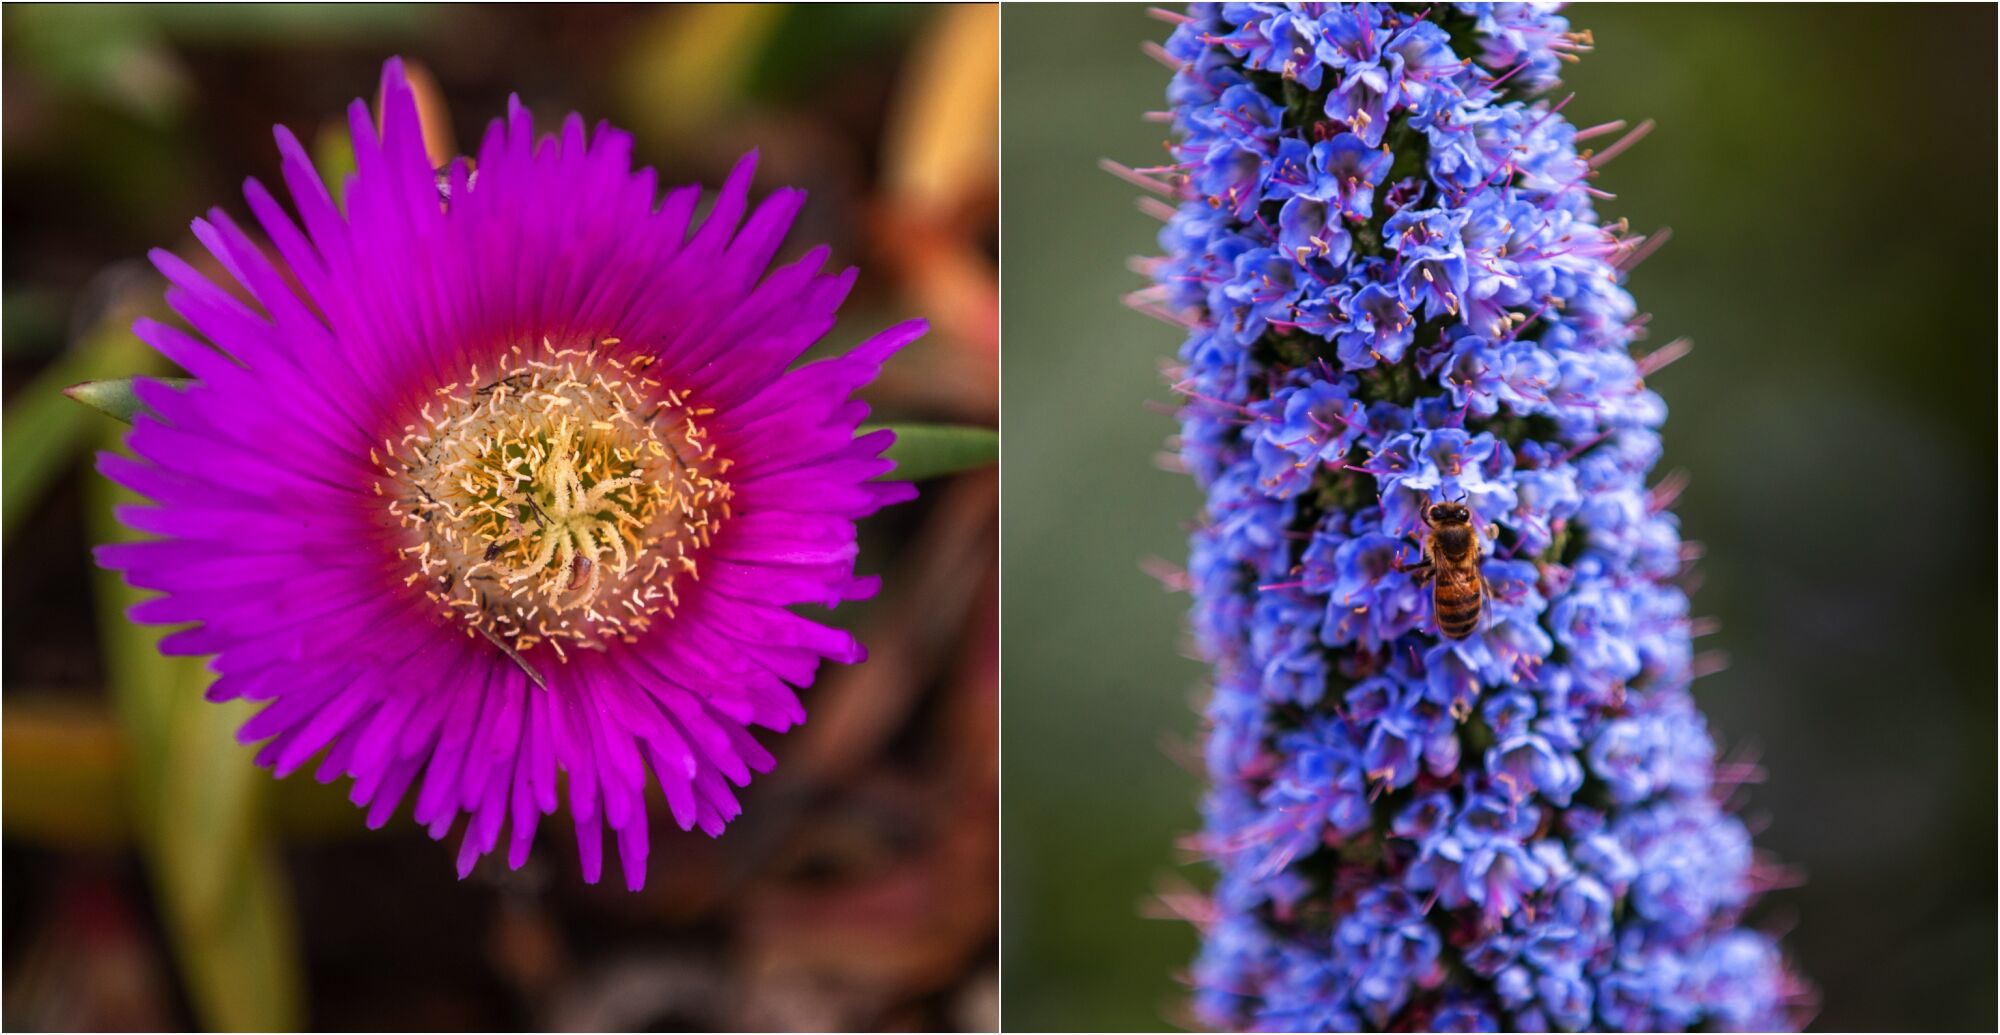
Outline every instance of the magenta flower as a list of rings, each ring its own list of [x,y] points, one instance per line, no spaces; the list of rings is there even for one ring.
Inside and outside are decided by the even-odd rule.
[[[853,664],[866,653],[852,637],[787,610],[869,597],[878,580],[855,574],[856,520],[915,494],[910,484],[873,481],[891,469],[886,430],[855,437],[868,406],[851,396],[926,325],[902,323],[839,357],[792,366],[831,326],[855,273],[822,274],[826,248],[768,270],[804,195],[791,189],[749,206],[753,155],[740,162],[700,222],[696,185],[657,195],[653,170],[631,168],[631,137],[604,124],[587,136],[579,115],[540,140],[518,98],[485,135],[474,165],[461,158],[439,175],[426,159],[413,94],[394,60],[383,69],[380,135],[361,100],[348,110],[357,166],[340,209],[291,132],[275,130],[298,222],[254,179],[244,190],[274,256],[216,209],[193,232],[237,283],[225,290],[165,250],[151,256],[171,283],[166,299],[196,333],[141,320],[137,334],[196,378],[185,390],[144,381],[129,445],[139,459],[103,454],[99,470],[152,502],[120,510],[119,520],[161,539],[99,548],[98,562],[163,595],[133,609],[136,622],[197,624],[163,640],[166,653],[216,656],[210,698],[268,702],[238,733],[282,777],[318,756],[317,779],[353,778],[351,797],[377,828],[414,792],[414,818],[440,839],[465,815],[457,863],[461,877],[508,832],[508,864],[523,864],[539,821],[567,791],[586,881],[599,879],[608,824],[630,888],[642,886],[648,849],[646,782],[656,780],[678,826],[717,835],[741,809],[733,792],[774,761],[750,730],[785,730],[806,717],[798,696],[825,658]]]

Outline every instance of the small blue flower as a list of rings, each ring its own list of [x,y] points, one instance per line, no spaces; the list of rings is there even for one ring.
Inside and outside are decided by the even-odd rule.
[[[1555,1030],[1582,1031],[1590,1022],[1594,997],[1593,988],[1580,974],[1544,973],[1536,981],[1537,996]]]
[[[1482,909],[1487,923],[1493,924],[1515,912],[1528,894],[1541,888],[1549,874],[1520,844],[1496,840],[1473,848],[1464,862],[1461,875],[1468,898]]]
[[[1327,644],[1361,643],[1373,647],[1395,640],[1414,627],[1422,607],[1422,596],[1412,579],[1394,574],[1399,563],[1414,562],[1414,553],[1402,539],[1372,532],[1340,542],[1332,560],[1333,579],[1327,587],[1326,614],[1320,637]]]
[[[1385,149],[1372,149],[1359,137],[1350,133],[1343,133],[1315,145],[1312,150],[1312,160],[1315,173],[1315,195],[1336,204],[1340,216],[1350,223],[1361,224],[1372,218],[1375,189],[1392,166],[1393,156]]]
[[[1511,799],[1521,802],[1536,794],[1558,807],[1566,806],[1583,781],[1583,768],[1572,755],[1557,750],[1543,737],[1534,733],[1518,733],[1503,740],[1487,750],[1486,771]]]
[[[1383,65],[1381,45],[1384,35],[1380,12],[1369,4],[1337,5],[1321,17],[1322,42],[1319,51],[1329,68],[1338,69],[1339,83],[1326,99],[1325,115],[1345,124],[1370,147],[1379,146],[1387,129],[1389,108],[1401,80],[1394,70]]]
[[[1480,64],[1501,75],[1513,70],[1522,90],[1539,91],[1552,87],[1558,79],[1561,55],[1581,47],[1568,31],[1568,22],[1554,12],[1560,5],[1552,3],[1457,3],[1454,7],[1477,16],[1476,26],[1482,49]]]
[[[1342,366],[1350,370],[1366,369],[1380,363],[1399,363],[1414,338],[1416,318],[1390,285],[1367,280],[1350,295],[1345,308],[1348,319],[1335,330],[1338,343],[1337,355]]]
[[[1620,684],[1639,674],[1640,662],[1630,634],[1631,599],[1608,579],[1579,577],[1566,595],[1555,604],[1549,616],[1555,639],[1571,653],[1572,671],[1593,684]]]
[[[1204,156],[1196,183],[1216,207],[1239,219],[1253,212],[1259,199],[1259,188],[1268,164],[1266,158],[1245,141],[1225,139],[1217,141]]]
[[[1365,429],[1366,414],[1361,403],[1354,398],[1355,386],[1351,380],[1315,380],[1276,391],[1271,398],[1279,420],[1263,428],[1263,440],[1311,466],[1339,465]]]
[[[1242,337],[1255,339],[1274,321],[1284,321],[1289,315],[1300,290],[1295,263],[1276,248],[1260,247],[1243,251],[1235,257],[1233,276],[1224,292],[1234,315],[1234,325]]]
[[[1383,231],[1398,255],[1397,283],[1400,300],[1413,312],[1420,311],[1426,320],[1459,316],[1469,288],[1471,275],[1461,232],[1470,214],[1466,210],[1450,208],[1420,210],[1405,208],[1389,219]]]
[[[1478,520],[1496,520],[1510,515],[1518,501],[1510,479],[1513,463],[1510,449],[1489,433],[1472,434],[1461,428],[1446,427],[1417,434],[1404,433],[1386,440],[1371,461],[1381,490],[1384,530],[1415,535],[1422,526],[1420,511],[1429,503],[1445,500],[1463,500]]]
[[[1384,48],[1399,86],[1399,99],[1413,121],[1428,119],[1437,112],[1466,99],[1460,80],[1467,63],[1452,51],[1448,33],[1431,21],[1418,21],[1397,33]]]

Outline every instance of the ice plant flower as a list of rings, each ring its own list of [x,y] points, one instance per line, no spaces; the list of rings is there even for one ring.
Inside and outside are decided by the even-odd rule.
[[[1170,37],[1172,161],[1123,174],[1175,200],[1149,287],[1131,301],[1188,329],[1175,386],[1185,396],[1179,454],[1207,496],[1188,567],[1197,642],[1214,669],[1205,758],[1211,780],[1199,844],[1219,870],[1193,975],[1200,1018],[1221,1029],[1330,1030],[1774,1029],[1796,1023],[1800,992],[1773,938],[1743,924],[1745,909],[1777,872],[1753,853],[1744,824],[1722,806],[1746,767],[1723,765],[1689,688],[1697,673],[1671,482],[1649,490],[1665,408],[1643,379],[1677,350],[1633,355],[1643,321],[1622,284],[1644,241],[1597,218],[1593,170],[1628,139],[1593,157],[1576,131],[1542,93],[1588,38],[1541,4],[1196,3]],[[1450,499],[1474,512],[1489,589],[1476,630],[1459,640],[1441,636],[1430,589],[1405,570],[1421,558],[1424,507]]]
[[[352,777],[352,799],[380,827],[406,798],[434,839],[460,826],[459,874],[506,838],[509,865],[523,864],[540,820],[567,798],[586,880],[598,880],[608,825],[629,887],[642,886],[648,852],[647,784],[656,782],[677,825],[715,835],[741,810],[733,790],[773,764],[751,729],[786,730],[806,717],[798,696],[824,660],[859,662],[865,651],[852,637],[789,610],[869,597],[877,580],[855,574],[856,520],[915,493],[907,483],[883,482],[890,432],[855,433],[868,408],[852,397],[924,324],[902,323],[840,356],[793,365],[831,326],[855,273],[822,274],[826,248],[768,269],[804,196],[789,189],[750,205],[751,156],[738,165],[699,221],[697,185],[657,194],[653,170],[632,168],[629,136],[571,114],[558,133],[539,137],[519,99],[487,131],[476,156],[435,171],[427,160],[412,92],[395,60],[382,73],[380,127],[360,100],[348,111],[357,169],[337,205],[291,132],[275,130],[296,219],[255,179],[244,188],[266,244],[216,209],[192,228],[234,284],[220,286],[166,250],[151,256],[171,284],[166,298],[194,332],[145,319],[136,333],[195,378],[185,390],[142,380],[128,457],[105,453],[99,470],[151,501],[121,509],[119,519],[157,539],[99,548],[99,562],[162,594],[132,610],[137,622],[197,623],[162,640],[167,653],[214,656],[211,699],[266,702],[238,734],[281,777],[316,759],[319,780]]]

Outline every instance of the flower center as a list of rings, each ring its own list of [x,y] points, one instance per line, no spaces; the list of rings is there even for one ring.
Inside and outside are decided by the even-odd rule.
[[[547,641],[565,661],[564,643],[597,649],[612,639],[631,640],[659,614],[671,615],[679,603],[679,579],[699,577],[696,555],[730,514],[729,460],[718,458],[699,421],[711,412],[643,374],[648,358],[628,362],[587,350],[561,349],[529,358],[516,346],[503,369],[487,375],[475,365],[467,379],[440,388],[397,443],[384,442],[386,457],[370,453],[390,479],[375,486],[414,540],[398,552],[412,567],[404,583],[417,586],[466,627],[518,652]]]

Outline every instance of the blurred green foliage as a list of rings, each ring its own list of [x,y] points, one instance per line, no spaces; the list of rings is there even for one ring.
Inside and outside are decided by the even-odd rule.
[[[325,43],[373,38],[385,32],[414,29],[433,17],[425,5],[384,3],[220,4],[85,4],[25,3],[11,6],[6,24],[9,58],[18,58],[38,84],[113,105],[150,122],[169,123],[183,114],[194,91],[191,81],[170,49],[175,41],[214,45],[253,46],[291,40],[308,33]]]
[[[152,594],[130,588],[116,571],[96,574],[107,681],[133,758],[129,773],[131,813],[187,990],[205,1027],[234,1031],[294,1031],[303,1027],[303,972],[287,884],[278,862],[268,809],[272,784],[266,773],[250,763],[255,751],[236,742],[234,730],[258,710],[250,700],[211,704],[202,695],[213,678],[202,658],[164,656],[156,649],[164,631],[124,621],[124,611]],[[117,542],[143,538],[113,519],[113,506],[140,503],[138,496],[101,478],[89,482],[92,541]],[[101,446],[117,448],[123,426],[84,410],[96,425]]]
[[[1686,467],[1694,480],[1678,506],[1686,536],[1708,546],[1695,613],[1719,617],[1723,631],[1699,644],[1727,652],[1734,664],[1696,687],[1726,753],[1759,760],[1769,777],[1744,797],[1762,848],[1803,871],[1805,885],[1767,897],[1752,918],[1776,929],[1825,1000],[1817,1025],[1836,1030],[1984,1028],[1995,1000],[1995,713],[1991,591],[1980,573],[1993,570],[1995,12],[1985,7],[1578,5],[1568,13],[1598,44],[1566,73],[1572,123],[1658,119],[1657,132],[1603,170],[1606,216],[1675,235],[1630,281],[1659,343],[1688,334],[1695,351],[1651,380],[1671,406],[1662,471]],[[1161,159],[1166,128],[1138,118],[1163,106],[1168,72],[1137,49],[1167,32],[1138,8],[1017,5],[1003,17],[1006,457],[1005,472],[1005,1010],[1010,1028],[1148,1029],[1178,1024],[1192,931],[1145,917],[1147,900],[1182,861],[1174,840],[1197,827],[1197,782],[1159,747],[1192,737],[1202,669],[1179,654],[1185,602],[1139,572],[1148,557],[1185,559],[1184,531],[1199,502],[1187,479],[1155,470],[1149,458],[1173,430],[1157,369],[1182,335],[1119,307],[1117,297],[1142,283],[1123,260],[1155,251],[1156,221],[1132,212],[1133,189],[1095,170],[1100,156],[1142,165]],[[1922,86],[1894,87],[1889,55],[1922,55]]]

